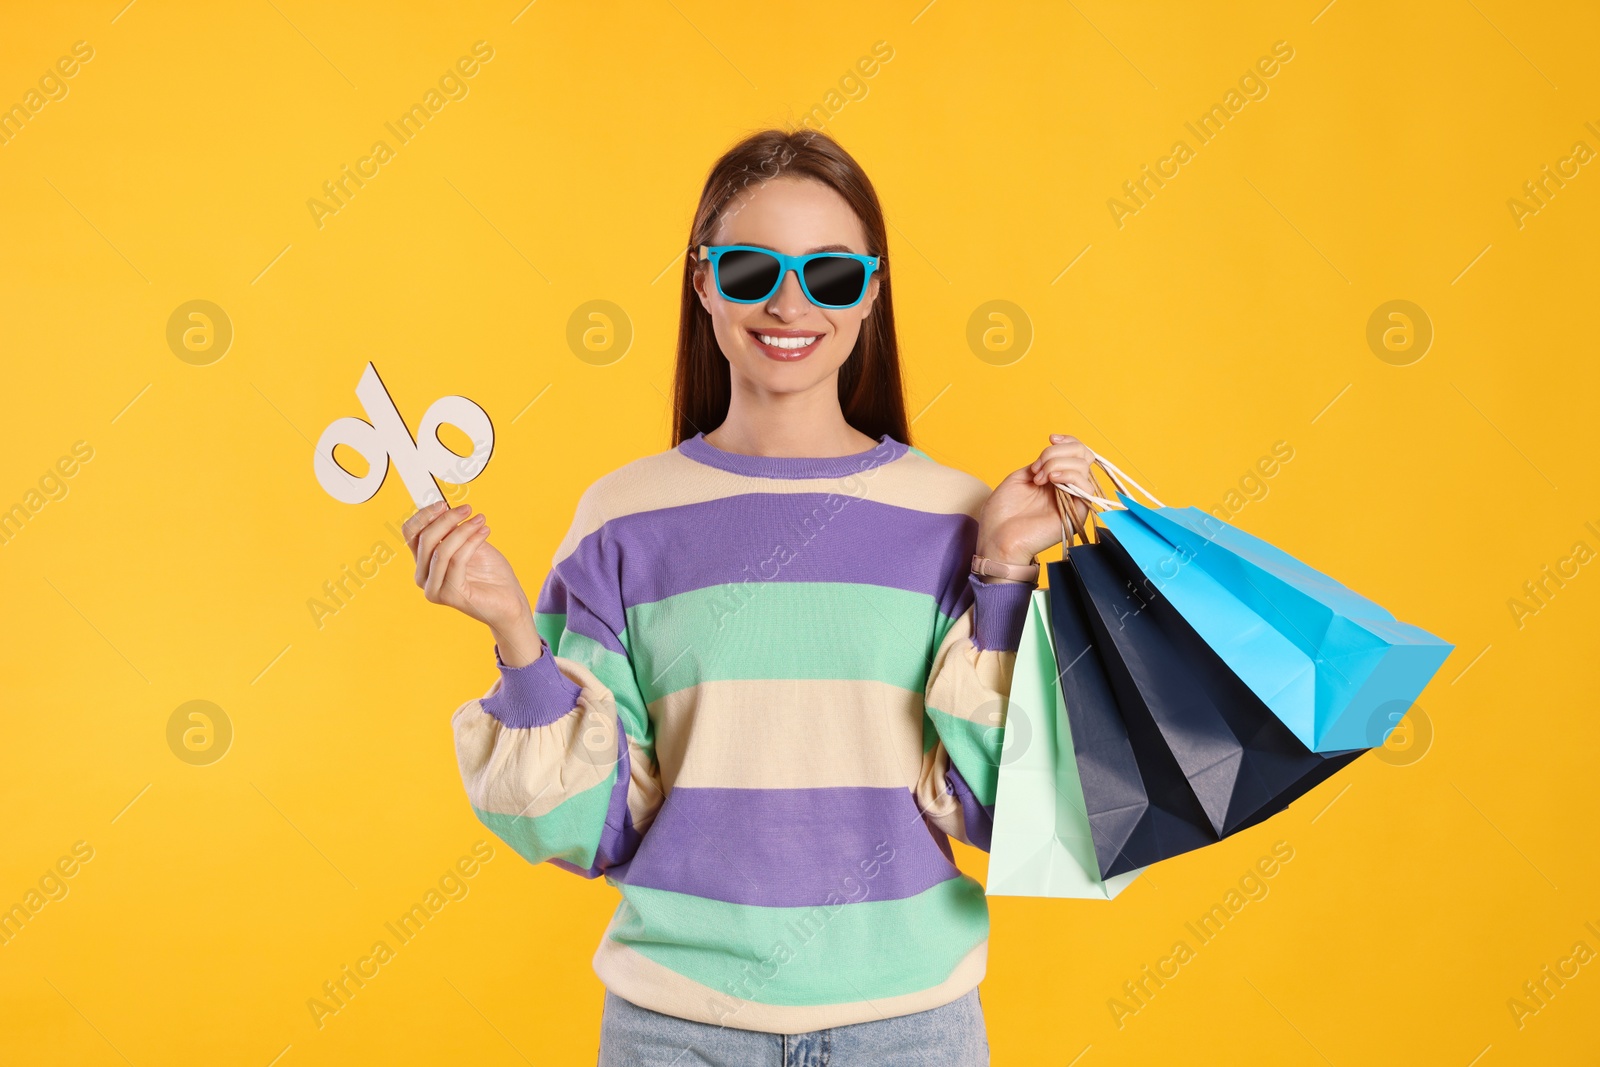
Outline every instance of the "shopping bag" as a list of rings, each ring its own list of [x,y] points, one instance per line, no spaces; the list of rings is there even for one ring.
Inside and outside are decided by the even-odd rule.
[[[1094,544],[1071,546],[1068,534],[1063,560],[1047,564],[1051,632],[1064,704],[1100,874],[1106,879],[1209,844],[1219,839],[1167,745],[1147,717],[1124,717],[1106,671],[1102,646],[1092,630],[1076,572],[1079,561],[1098,550]]]
[[[1033,592],[1014,665],[1001,753],[986,888],[987,895],[1112,899],[1137,876],[1139,869],[1102,879],[1092,839],[1071,731],[1066,718],[1049,625],[1048,589]]]
[[[1100,518],[1133,553],[1144,573],[1160,586],[1187,621],[1307,748],[1325,753],[1380,745],[1456,646],[1416,626],[1400,622],[1384,608],[1274,546],[1193,507],[1166,507],[1139,489],[1156,507],[1142,505],[1128,491],[1138,486],[1100,456],[1095,459],[1117,484],[1117,495],[1126,510],[1105,510]],[[1148,529],[1172,547],[1170,551],[1133,533],[1136,526]],[[1205,572],[1211,583],[1190,580],[1193,571]]]
[[[1319,754],[1306,747],[1228,666],[1145,575],[1115,535],[1102,528],[1094,545],[1072,547],[1073,573],[1124,721],[1139,724],[1143,733],[1159,735],[1218,838],[1238,832],[1279,811],[1365,751]],[[1154,533],[1136,525],[1126,529],[1128,538],[1159,542]]]

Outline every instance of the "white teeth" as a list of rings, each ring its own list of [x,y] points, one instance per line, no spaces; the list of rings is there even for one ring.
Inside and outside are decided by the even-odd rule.
[[[808,347],[817,340],[817,337],[778,337],[757,334],[760,341],[771,346],[784,349],[799,349]]]

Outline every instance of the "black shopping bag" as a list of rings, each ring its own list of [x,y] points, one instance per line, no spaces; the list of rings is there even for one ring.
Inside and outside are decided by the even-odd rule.
[[[1063,561],[1048,563],[1051,629],[1062,692],[1097,861],[1102,879],[1138,869],[1156,861],[1213,843],[1219,839],[1166,744],[1145,718],[1125,720],[1102,659],[1102,647],[1093,632],[1079,582],[1072,574],[1076,561],[1098,552],[1096,544],[1073,545]]]
[[[1112,534],[1101,527],[1095,544],[1071,548],[1069,568],[1116,702],[1136,746],[1160,738],[1217,839],[1247,828],[1278,812],[1361,754],[1365,749],[1320,754],[1309,750],[1225,663],[1142,572]]]

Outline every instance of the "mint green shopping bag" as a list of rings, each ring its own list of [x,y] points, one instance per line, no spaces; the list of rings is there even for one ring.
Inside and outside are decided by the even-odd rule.
[[[1032,594],[1015,663],[1003,736],[986,889],[987,895],[1112,899],[1142,872],[1142,868],[1101,880],[1052,645],[1047,589]]]

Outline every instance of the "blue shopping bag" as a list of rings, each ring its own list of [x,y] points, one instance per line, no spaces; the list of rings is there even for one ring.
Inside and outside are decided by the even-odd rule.
[[[1139,567],[1222,659],[1309,749],[1325,753],[1380,745],[1456,646],[1420,628],[1397,620],[1388,610],[1278,548],[1196,508],[1163,506],[1100,456],[1094,460],[1113,479],[1122,508],[1105,509],[1099,517],[1133,555]],[[1132,497],[1124,486],[1132,486],[1157,506],[1149,508]]]

